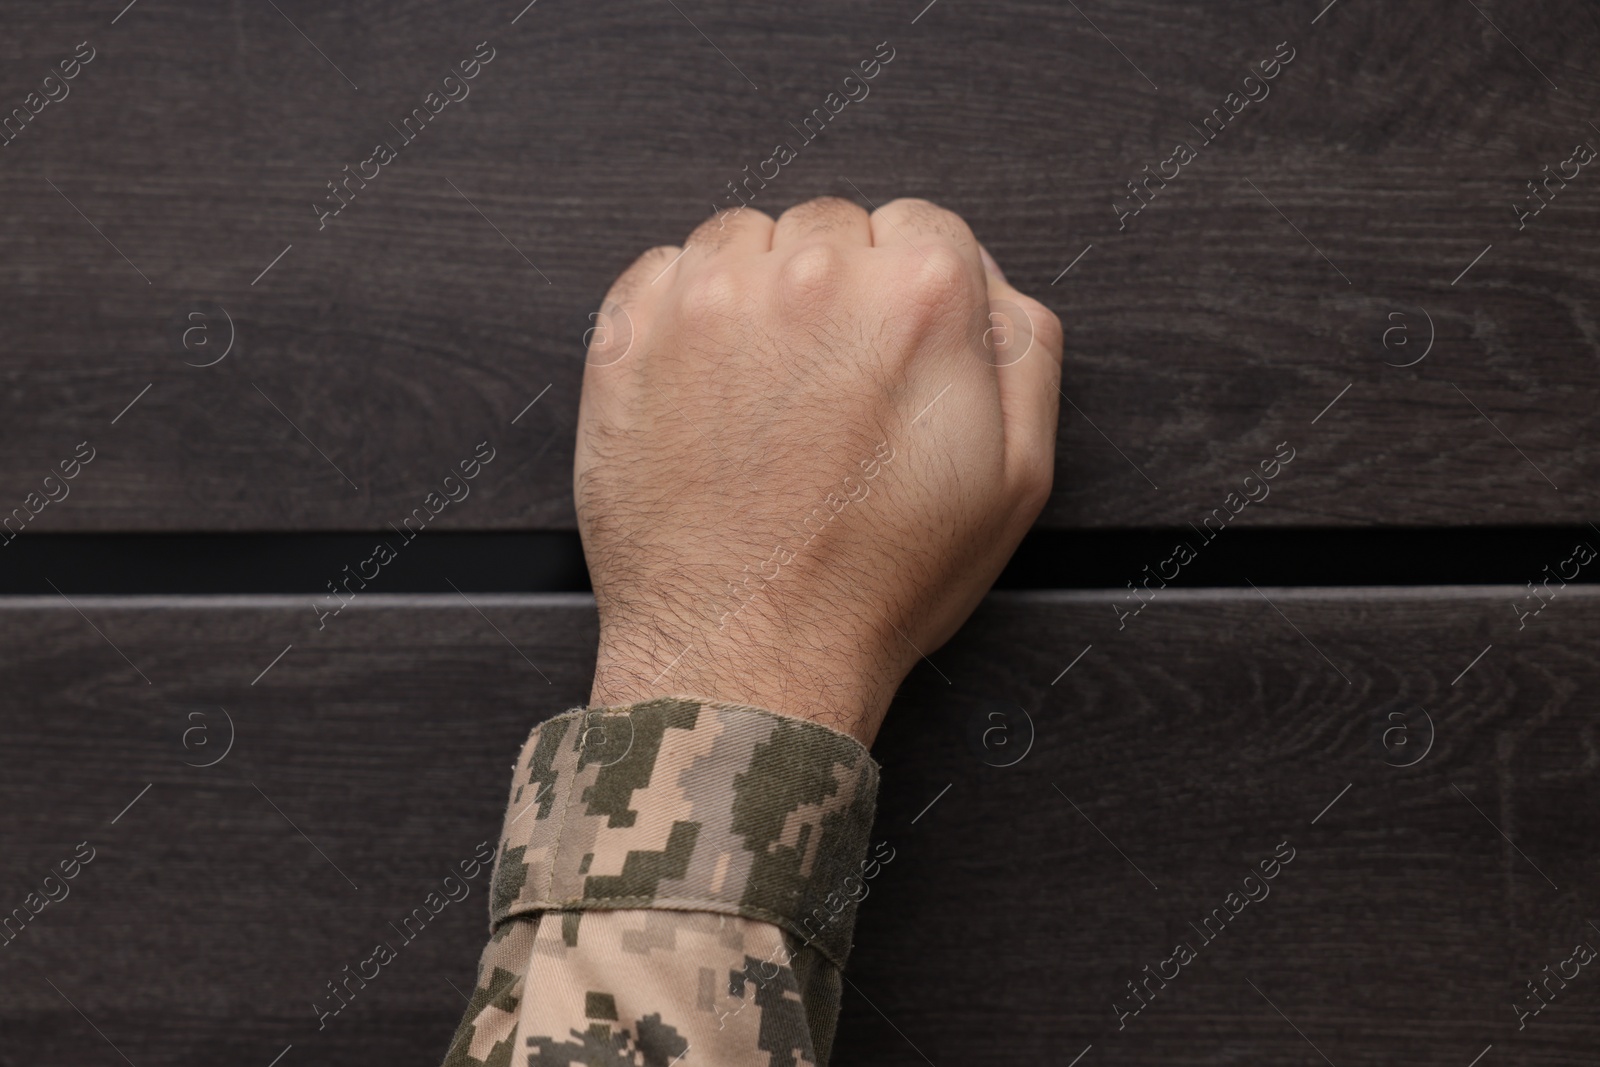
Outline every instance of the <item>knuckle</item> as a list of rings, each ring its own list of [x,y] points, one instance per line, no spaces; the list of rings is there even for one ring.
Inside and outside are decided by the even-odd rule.
[[[718,211],[701,222],[686,239],[686,245],[692,245],[706,253],[713,253],[733,241],[740,231],[748,228],[765,226],[770,229],[774,222],[764,212],[742,205],[736,209]]]
[[[913,255],[908,288],[917,306],[928,312],[945,312],[966,306],[976,295],[976,288],[967,265],[960,254],[954,249],[942,244],[932,244]]]
[[[734,311],[739,303],[740,284],[738,273],[726,267],[708,266],[700,269],[686,280],[681,291],[680,310],[683,317],[692,323],[701,323],[722,318]]]
[[[639,257],[623,276],[636,285],[641,277],[645,279],[653,278],[680,253],[681,247],[669,245],[659,245],[650,249]]]
[[[973,288],[967,262],[955,249],[943,244],[935,244],[923,250],[923,284],[934,282],[953,290],[969,290]]]
[[[685,246],[692,246],[701,251],[714,251],[721,247],[730,238],[737,223],[732,220],[723,220],[715,215],[699,224],[685,239]]]
[[[879,211],[902,214],[912,217],[925,216],[937,214],[949,214],[946,210],[926,199],[914,197],[903,197],[887,202]]]
[[[607,293],[607,299],[620,304],[626,303],[680,251],[676,246],[660,245],[649,249],[636,258],[616,279]]]
[[[852,201],[838,196],[830,195],[823,195],[806,202],[806,206],[816,209],[825,209],[831,211],[835,210],[852,212],[862,210],[859,206]]]
[[[837,249],[824,243],[797,248],[781,265],[779,273],[779,286],[786,303],[810,307],[827,299],[836,292],[842,277],[843,258]]]
[[[722,216],[715,213],[703,219],[693,227],[685,237],[685,244],[692,244],[709,232],[714,232],[725,227],[727,220]]]
[[[784,212],[777,223],[786,231],[802,231],[808,233],[827,232],[841,227],[856,217],[865,217],[865,211],[856,204],[835,196],[823,196],[795,205]]]
[[[965,221],[956,213],[927,200],[919,198],[899,198],[878,210],[889,218],[900,220],[897,224],[919,233],[939,235],[961,243],[972,239],[972,233]]]

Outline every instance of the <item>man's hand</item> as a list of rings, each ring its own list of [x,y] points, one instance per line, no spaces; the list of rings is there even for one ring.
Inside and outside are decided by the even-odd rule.
[[[748,208],[708,220],[680,247],[653,248],[623,273],[607,296],[587,357],[575,460],[576,509],[600,617],[600,645],[591,703],[605,706],[676,693],[750,704],[828,724],[870,745],[896,688],[916,662],[942,645],[972,612],[1042,508],[1051,490],[1061,353],[1061,326],[1048,308],[1010,288],[960,217],[922,200],[897,200],[870,215],[843,199],[820,199],[792,208],[777,221]]]

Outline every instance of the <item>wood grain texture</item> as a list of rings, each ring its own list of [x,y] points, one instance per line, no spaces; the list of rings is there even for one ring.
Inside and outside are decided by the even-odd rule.
[[[0,4],[6,31],[0,105],[10,109],[85,38],[99,55],[0,155],[1,513],[86,438],[100,453],[68,499],[40,514],[35,530],[378,529],[408,513],[482,439],[505,456],[441,528],[571,528],[570,463],[584,330],[610,279],[643,248],[678,241],[846,75],[886,39],[896,59],[753,203],[773,213],[814,195],[926,196],[963,213],[1018,283],[1061,313],[1069,350],[1056,490],[1042,521],[1052,527],[1182,526],[1213,510],[1281,440],[1304,456],[1248,522],[1283,525],[1545,523],[1591,518],[1596,474],[1600,178],[1583,171],[1520,233],[1512,204],[1594,130],[1600,20],[1592,5],[1423,2],[1389,8],[1302,0],[1269,3],[1112,0],[1083,8],[1026,0],[995,4],[820,4],[756,13],[730,3],[532,6],[404,3],[180,5],[144,0],[122,14],[76,0],[50,5]],[[483,39],[497,51],[462,103],[452,104],[322,231],[311,206],[326,190]],[[1264,100],[1251,104],[1120,234],[1113,203],[1285,41],[1297,51]],[[237,343],[222,363],[177,345],[174,323],[204,300],[228,309]]]
[[[885,768],[876,835],[896,850],[864,904],[835,1063],[1067,1063],[1092,1044],[1081,1064],[1316,1063],[1393,1064],[1463,1066],[1492,1043],[1495,1063],[1588,1064],[1600,1039],[1600,978],[1587,969],[1520,1033],[1510,1003],[1595,930],[1600,751],[1588,695],[1600,681],[1600,594],[1567,589],[1519,632],[1510,587],[1463,589],[1163,593],[1119,632],[1107,593],[998,594],[905,685],[874,752]],[[311,999],[498,826],[508,765],[531,723],[584,699],[595,623],[586,597],[371,597],[316,632],[311,611],[296,599],[110,599],[13,601],[0,610],[5,686],[0,891],[8,909],[81,840],[98,850],[65,901],[48,906],[0,956],[0,1065],[120,1063],[108,1041],[141,1067],[197,1062],[286,1063],[435,1064],[456,1021],[485,929],[482,892],[446,909],[358,999],[319,1033]],[[1189,932],[1285,840],[1296,855],[1211,945]],[[1111,1001],[1186,938],[1199,956],[1120,1031]],[[1411,768],[1373,737],[1414,705],[1432,715],[1433,745]],[[221,763],[183,731],[203,723],[223,741],[223,707],[238,737]]]

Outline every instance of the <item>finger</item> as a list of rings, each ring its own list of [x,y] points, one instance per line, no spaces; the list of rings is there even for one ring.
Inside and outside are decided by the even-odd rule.
[[[676,262],[682,251],[681,247],[664,245],[649,249],[622,271],[609,288],[602,304],[615,303],[632,309],[661,287],[652,285],[668,268]]]
[[[605,367],[616,365],[632,352],[636,341],[651,313],[657,291],[665,289],[651,284],[676,263],[683,250],[675,246],[658,246],[645,252],[620,274],[610,287],[599,308],[590,314],[583,338],[586,366]]]
[[[704,259],[732,255],[770,251],[774,221],[763,212],[742,205],[737,208],[719,211],[700,224],[689,236],[684,246],[689,252],[688,258]]]
[[[928,260],[930,250],[941,247],[956,252],[973,281],[982,283],[986,276],[977,241],[967,223],[953,212],[925,200],[913,198],[901,198],[884,205],[873,212],[870,218],[873,246],[879,248],[910,247]]]
[[[872,243],[872,228],[869,214],[855,203],[837,197],[821,197],[789,208],[777,219],[772,236],[772,250],[777,251],[811,243],[826,243],[844,247],[869,247]]]
[[[997,372],[1005,439],[1008,472],[1031,488],[1047,490],[1053,467],[1060,398],[1063,339],[1060,321],[1046,306],[1010,286],[996,264],[987,273],[992,328],[990,335]],[[994,262],[985,249],[981,257]]]
[[[585,358],[580,405],[580,423],[589,422],[613,429],[623,424],[630,407],[646,332],[658,304],[670,286],[662,279],[678,266],[683,250],[676,246],[658,246],[643,253],[615,279],[598,309],[591,314],[584,334]]]

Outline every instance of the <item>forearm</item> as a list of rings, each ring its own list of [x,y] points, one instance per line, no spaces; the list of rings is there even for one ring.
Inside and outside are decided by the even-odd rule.
[[[513,1055],[539,1066],[606,1062],[594,1057],[639,1052],[647,1063],[747,1064],[766,1051],[778,1062],[826,1063],[839,1004],[839,972],[850,949],[857,896],[862,889],[878,770],[860,743],[822,726],[755,708],[666,697],[627,708],[575,709],[535,729],[516,766],[494,879],[491,941],[484,951],[474,996],[445,1063],[449,1067],[508,1062]]]

